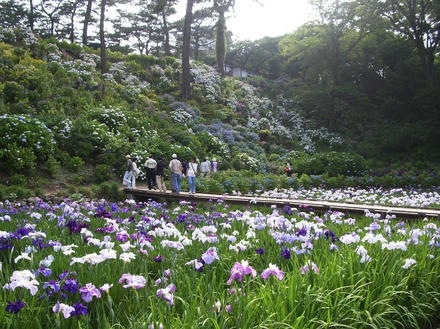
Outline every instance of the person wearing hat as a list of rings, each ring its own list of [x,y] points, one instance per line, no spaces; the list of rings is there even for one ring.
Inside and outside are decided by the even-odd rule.
[[[126,155],[126,170],[123,179],[123,184],[127,186],[127,187],[131,187],[132,181],[132,176],[133,164],[130,155]]]
[[[172,154],[172,159],[169,164],[170,172],[171,170],[171,175],[170,180],[172,178],[175,191],[178,195],[180,192],[180,181],[182,173],[182,166],[181,162],[177,159],[177,155],[176,154]]]

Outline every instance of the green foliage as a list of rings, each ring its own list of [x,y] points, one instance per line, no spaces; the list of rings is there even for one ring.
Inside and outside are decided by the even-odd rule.
[[[69,153],[73,154],[83,159],[92,160],[97,155],[104,151],[106,144],[111,137],[109,129],[106,125],[95,120],[84,120],[84,118],[79,118],[73,121],[70,137],[66,140],[66,143]]]
[[[75,157],[70,158],[67,163],[66,166],[70,171],[74,172],[78,172],[82,169],[84,165],[84,160],[77,156],[73,156]]]
[[[95,173],[96,181],[99,183],[101,183],[109,180],[114,176],[111,166],[104,164],[99,164],[96,166]]]
[[[51,157],[47,160],[46,164],[45,169],[49,176],[51,177],[55,177],[56,173],[60,167],[60,165],[58,161],[55,158]]]
[[[25,186],[27,182],[27,180],[25,176],[21,174],[15,174],[10,177],[10,184],[12,185],[21,186]]]
[[[360,176],[365,174],[367,168],[366,161],[359,155],[355,154],[336,152],[330,152],[326,153],[322,153],[310,155],[304,153],[295,155],[291,160],[292,167],[293,171],[299,174],[303,174],[314,175],[327,173],[331,176],[343,175],[354,176]]]
[[[81,175],[73,175],[71,179],[72,183],[76,185],[78,185],[82,184],[84,177]]]
[[[119,201],[124,199],[124,193],[119,189],[119,185],[117,182],[113,181],[110,181],[102,183],[101,184],[95,187],[94,192],[97,197],[113,201]]]
[[[6,172],[14,173],[15,172],[29,172],[36,168],[37,165],[41,165],[45,163],[53,152],[55,143],[52,132],[43,123],[36,119],[27,115],[10,115],[6,114],[0,117],[0,169]]]
[[[8,200],[11,201],[20,200],[28,198],[33,196],[34,194],[31,190],[21,186],[8,186],[0,185],[0,201]]]

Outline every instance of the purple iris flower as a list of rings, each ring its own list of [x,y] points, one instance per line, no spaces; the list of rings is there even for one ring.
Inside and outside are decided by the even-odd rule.
[[[173,284],[171,284],[166,287],[167,288],[159,289],[157,291],[157,297],[162,298],[165,300],[172,306],[174,305],[173,297],[174,297],[173,293],[175,292],[176,288],[177,287]]]
[[[47,248],[47,247],[44,243],[42,238],[37,238],[39,239],[34,239],[32,242],[33,244],[41,249]]]
[[[89,283],[87,283],[87,284],[79,289],[79,291],[81,294],[81,298],[87,303],[91,302],[93,298],[93,297],[100,298],[101,296],[100,290],[96,288],[93,284]]]
[[[50,276],[52,271],[51,270],[50,268],[40,267],[35,273],[36,277],[37,276],[40,274],[41,274],[46,277]]]
[[[60,290],[60,286],[59,282],[54,280],[50,280],[50,281],[44,283],[43,288],[43,289],[47,289],[47,291],[47,292],[49,296],[53,294],[54,293],[58,293]],[[48,289],[46,288],[50,288]]]
[[[291,255],[291,253],[289,249],[284,249],[283,251],[282,249],[281,256],[282,256],[286,259],[290,259]]]
[[[234,263],[234,265],[231,270],[229,279],[227,282],[228,286],[229,284],[230,286],[235,279],[239,282],[242,282],[244,276],[247,275],[252,275],[253,278],[255,278],[257,274],[256,273],[255,269],[254,269],[249,265],[247,261],[243,260],[241,263],[237,262]]]
[[[263,255],[265,251],[264,248],[259,248],[255,250],[257,254],[262,255]]]
[[[76,276],[76,272],[65,271],[59,275],[60,280],[62,280],[70,274],[70,275],[75,276]]]
[[[291,207],[289,205],[285,205],[283,210],[286,215],[292,215],[293,213]]]
[[[75,310],[71,313],[71,316],[75,316],[86,315],[88,311],[88,307],[82,304],[78,301],[76,304],[72,305]]]
[[[79,233],[81,232],[82,228],[89,228],[89,223],[83,222],[79,222],[75,220],[69,220],[65,226],[69,228],[69,232],[70,234]]]
[[[261,277],[263,279],[267,279],[271,276],[269,275],[273,275],[276,277],[281,281],[284,277],[284,273],[283,271],[279,269],[279,267],[273,264],[269,264],[269,267],[262,272]]]
[[[130,288],[139,289],[145,287],[146,283],[146,281],[145,277],[138,275],[132,275],[129,273],[124,273],[119,280],[119,284],[123,284],[123,288]]]
[[[160,255],[158,256],[154,256],[153,259],[155,262],[162,262],[163,258],[164,257]]]
[[[78,290],[80,286],[77,282],[77,280],[72,278],[68,278],[70,279],[65,279],[64,282],[62,289],[63,291],[67,291],[73,294],[75,294]]]
[[[24,237],[22,236],[27,236],[30,232],[30,230],[29,229],[25,227],[20,227],[22,228],[17,229],[15,233],[19,238]]]
[[[6,306],[5,310],[11,313],[17,314],[20,310],[26,306],[26,305],[23,301],[19,299],[14,303],[7,301],[8,305]]]
[[[129,237],[130,236],[126,233],[124,232],[120,232],[116,234],[115,239],[115,240],[123,242],[127,242]]]
[[[208,265],[214,262],[215,259],[219,260],[219,257],[217,253],[217,249],[214,247],[210,247],[208,250],[203,253],[201,258],[203,259],[204,263],[208,264]]]
[[[326,230],[324,233],[324,235],[327,240],[330,239],[331,239],[332,244],[334,242],[337,238],[335,233],[329,230]]]

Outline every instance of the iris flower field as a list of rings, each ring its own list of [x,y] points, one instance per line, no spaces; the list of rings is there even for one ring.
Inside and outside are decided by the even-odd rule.
[[[182,202],[178,204],[124,202],[65,202],[53,205],[38,201],[33,205],[0,203],[0,328],[323,328],[429,328],[438,318],[440,307],[440,229],[438,220],[424,219],[409,221],[368,212],[363,217],[351,217],[339,212],[316,214],[312,209],[278,208],[238,207],[229,205],[218,199],[205,204]]]

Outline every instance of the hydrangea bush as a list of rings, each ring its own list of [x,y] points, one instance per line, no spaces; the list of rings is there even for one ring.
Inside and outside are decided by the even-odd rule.
[[[55,142],[53,133],[46,125],[37,119],[28,115],[17,115],[5,114],[0,117],[0,166],[2,170],[13,173],[17,171],[33,169],[39,164],[44,164],[53,154]]]

